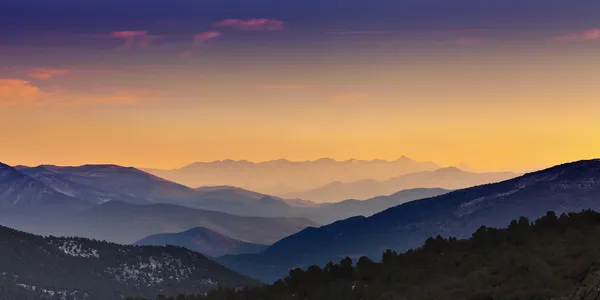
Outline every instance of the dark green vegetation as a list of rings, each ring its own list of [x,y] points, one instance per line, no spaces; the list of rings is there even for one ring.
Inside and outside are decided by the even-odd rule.
[[[443,238],[439,236],[427,239],[422,247],[401,254],[391,251],[385,252],[379,264],[365,257],[360,258],[355,264],[348,257],[337,264],[328,263],[323,269],[315,265],[305,270],[293,269],[286,278],[272,285],[235,291],[230,289],[219,289],[204,295],[170,298],[190,300],[355,300],[431,300],[446,299],[487,300],[502,299],[527,300],[556,299],[589,300],[598,299],[600,292],[600,214],[592,211],[564,214],[558,218],[554,212],[550,212],[532,223],[525,217],[512,221],[507,229],[479,228],[469,239]]]
[[[259,254],[228,256],[217,259],[220,263],[238,272],[270,284],[284,276],[292,268],[301,267],[305,268],[314,265],[324,265],[329,261],[338,261],[348,256],[355,260],[363,256],[377,259],[386,248],[401,252],[420,246],[429,237],[438,235],[465,238],[482,225],[493,227],[503,227],[513,219],[523,216],[532,219],[542,216],[548,211],[554,211],[558,214],[579,211],[586,209],[600,210],[600,160],[585,160],[561,165],[502,182],[459,190],[435,197],[413,201],[391,208],[367,218],[355,217],[318,228],[309,228],[279,241]]]
[[[229,254],[235,254],[258,253],[265,249],[267,245],[256,244],[243,242],[220,234],[207,228],[197,227],[180,233],[164,234],[160,234],[149,236],[135,243],[137,245],[149,245],[160,246],[173,245],[182,247],[213,257],[221,256]]]
[[[257,284],[254,280],[240,275],[210,260],[198,253],[179,247],[126,246],[80,238],[43,237],[17,231],[4,227],[0,227],[0,299],[22,300],[27,299],[89,299],[93,300],[120,299],[127,295],[155,295],[161,293],[171,295],[180,293],[207,292],[220,286],[242,287]]]

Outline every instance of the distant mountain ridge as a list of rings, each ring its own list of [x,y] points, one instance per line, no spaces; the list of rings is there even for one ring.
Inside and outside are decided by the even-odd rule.
[[[392,177],[414,172],[439,169],[439,166],[431,162],[418,162],[407,157],[403,156],[394,161],[376,160],[371,161],[351,159],[344,161],[338,161],[328,158],[324,158],[312,161],[302,161],[294,162],[283,159],[256,163],[243,160],[239,161],[229,160],[193,163],[182,168],[170,170],[148,169],[143,169],[154,175],[192,187],[207,186],[229,185],[276,195],[314,188],[336,181],[342,181],[346,182],[367,179],[385,180]]]
[[[78,213],[57,218],[52,215],[42,216],[37,215],[33,218],[15,217],[4,215],[0,221],[4,225],[31,233],[46,235],[77,236],[109,241],[124,244],[131,244],[149,235],[182,231],[195,227],[205,227],[222,234],[244,242],[260,244],[271,244],[282,238],[299,231],[309,226],[318,226],[315,222],[302,218],[273,218],[238,216],[220,212],[197,209],[170,204],[137,205],[116,201],[111,201],[106,203],[89,208]]]
[[[129,244],[152,234],[177,232],[201,226],[247,243],[270,244],[288,235],[299,231],[308,226],[316,226],[315,222],[300,217],[278,218],[244,217],[221,212],[229,210],[245,211],[249,213],[267,211],[271,207],[293,208],[281,200],[264,195],[234,188],[198,191],[157,177],[136,169],[112,165],[88,165],[77,167],[61,167],[45,165],[36,167],[22,167],[18,170],[5,164],[0,164],[0,224],[34,233],[49,235],[78,236]],[[198,209],[193,206],[209,206],[215,210]],[[192,207],[173,204],[183,203]]]
[[[169,245],[180,246],[201,253],[205,255],[214,257],[226,255],[259,253],[265,249],[267,245],[249,243],[240,241],[223,235],[204,227],[197,227],[178,233],[171,233],[152,235],[144,238],[134,243],[137,245],[146,245],[165,246]]]
[[[88,204],[68,195],[59,192],[45,185],[41,182],[25,174],[10,166],[0,163],[0,214],[5,213],[62,213],[80,210],[89,206]]]
[[[353,199],[362,200],[383,195],[389,195],[398,191],[402,190],[418,188],[433,188],[456,189],[464,188],[483,184],[496,182],[516,177],[520,174],[509,172],[500,172],[478,173],[464,171],[456,167],[448,167],[430,171],[416,172],[394,177],[383,181],[379,181],[370,179],[347,183],[343,183],[338,181],[315,189],[302,192],[292,193],[281,195],[282,197],[295,198],[310,199],[317,202],[336,202],[348,199]]]
[[[389,196],[380,196],[365,200],[347,200],[335,203],[322,204],[318,207],[307,207],[299,216],[305,217],[315,221],[321,224],[329,224],[336,221],[358,216],[370,216],[392,207],[414,200],[432,197],[448,193],[450,190],[435,188],[418,188],[399,191]]]
[[[0,226],[0,290],[2,299],[43,299],[56,300],[60,299],[89,300],[121,299],[126,296],[135,295],[152,297],[160,293],[175,295],[180,292],[191,293],[204,293],[221,286],[240,287],[258,284],[253,280],[238,274],[210,260],[198,253],[178,247],[126,246],[80,238],[41,237]]]
[[[35,167],[22,167],[17,171],[26,175],[59,193],[70,197],[79,199],[90,204],[99,204],[110,201],[120,201],[135,204],[148,204],[167,203],[196,208],[216,211],[247,216],[257,216],[266,217],[292,215],[293,206],[283,199],[231,186],[223,186],[203,187],[195,189],[170,181],[131,167],[124,167],[116,165],[87,165],[72,167],[64,167],[49,165],[43,165]]]
[[[483,185],[455,191],[435,197],[413,201],[391,208],[367,218],[363,217],[355,217],[318,228],[309,228],[277,242],[260,254],[250,255],[228,256],[220,258],[220,262],[240,272],[267,282],[279,278],[293,267],[323,264],[330,260],[336,261],[346,256],[357,257],[364,255],[377,259],[381,253],[387,249],[402,251],[418,246],[428,237],[437,235],[448,236],[467,237],[481,225],[496,227],[505,226],[510,220],[523,216],[534,219],[543,215],[549,210],[558,213],[575,212],[585,209],[600,210],[600,159],[595,159],[564,164],[497,183]]]

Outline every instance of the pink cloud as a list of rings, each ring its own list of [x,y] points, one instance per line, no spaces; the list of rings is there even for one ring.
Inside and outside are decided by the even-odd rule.
[[[112,32],[108,37],[119,39],[123,41],[123,45],[126,49],[130,49],[136,47],[144,47],[149,45],[153,41],[161,37],[157,35],[151,35],[146,31],[119,31],[117,32]]]
[[[259,86],[255,86],[260,89],[271,90],[277,90],[294,91],[306,89],[307,87],[303,85],[257,85]]]
[[[94,105],[129,105],[137,103],[146,95],[142,93],[126,90],[104,91],[100,93],[82,93],[61,89],[56,89],[43,90],[27,80],[15,79],[0,79],[0,109],[5,108],[23,108],[39,106],[71,106]]]
[[[205,32],[196,34],[193,38],[193,42],[195,45],[202,44],[209,40],[219,37],[222,35],[220,32],[216,31],[208,31],[210,32]]]
[[[266,30],[273,31],[282,30],[284,26],[284,22],[279,20],[270,19],[264,18],[258,19],[249,19],[245,20],[241,19],[228,19],[218,22],[215,26],[224,27],[228,27],[248,31],[253,30],[257,31]]]
[[[56,76],[66,75],[70,73],[72,71],[64,69],[41,68],[33,68],[28,70],[28,74],[31,78],[35,79],[44,80],[50,79]]]
[[[553,40],[560,41],[596,41],[600,40],[600,29],[589,29],[582,32],[569,34],[567,35],[554,37]]]
[[[207,31],[209,32],[204,32],[194,35],[193,40],[193,45],[196,46],[202,45],[206,43],[208,41],[219,37],[222,35],[221,32],[217,31]],[[185,51],[178,54],[179,57],[184,58],[189,57],[194,54],[194,49],[190,49]]]
[[[35,100],[44,95],[41,89],[33,85],[28,80],[14,79],[0,79],[0,107],[10,107],[29,106],[33,104]]]

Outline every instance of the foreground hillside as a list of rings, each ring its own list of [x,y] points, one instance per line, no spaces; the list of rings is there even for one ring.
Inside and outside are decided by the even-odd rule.
[[[256,300],[344,300],[352,299],[384,300],[436,300],[440,299],[457,300],[533,299],[594,300],[600,297],[600,214],[592,211],[584,211],[580,213],[572,213],[558,217],[552,212],[532,223],[525,217],[512,221],[506,230],[481,227],[467,240],[437,237],[427,239],[422,247],[400,254],[390,251],[385,252],[380,263],[363,257],[354,264],[348,257],[339,264],[329,264],[323,268],[312,266],[306,270],[296,269],[291,271],[288,276],[272,285],[237,291],[223,289],[212,292],[205,296],[188,296],[189,300],[233,300],[237,299]]]
[[[121,299],[125,295],[155,295],[159,293],[174,294],[181,292],[207,292],[221,285],[226,286],[239,287],[256,284],[253,280],[240,275],[208,259],[201,254],[177,247],[126,246],[78,238],[43,237],[17,231],[4,227],[0,227],[0,299],[22,300],[27,299]]]
[[[306,267],[313,264],[323,265],[330,260],[336,261],[347,256],[357,258],[364,255],[373,258],[378,256],[387,249],[402,251],[419,246],[428,237],[437,235],[463,237],[468,236],[481,225],[500,227],[520,216],[536,218],[551,210],[559,213],[577,211],[584,209],[600,210],[600,160],[587,160],[557,166],[502,182],[469,188],[452,192],[436,197],[414,201],[397,206],[367,218],[355,217],[318,228],[309,228],[277,242],[260,254],[222,257],[219,261],[225,265],[243,274],[268,282],[272,282],[283,276],[292,267]]]

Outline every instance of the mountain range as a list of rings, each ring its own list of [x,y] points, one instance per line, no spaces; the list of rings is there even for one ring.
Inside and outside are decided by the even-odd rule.
[[[202,187],[195,189],[157,177],[132,167],[125,167],[114,165],[88,165],[73,167],[64,167],[48,165],[43,165],[35,167],[18,166],[11,172],[36,183],[38,187],[43,187],[53,195],[45,193],[49,198],[58,199],[84,200],[78,202],[83,206],[91,206],[111,201],[117,201],[135,204],[150,204],[165,203],[207,210],[218,211],[237,215],[267,217],[293,216],[295,206],[313,206],[311,202],[298,199],[288,200],[230,186],[220,186]],[[11,199],[26,196],[17,194],[18,190],[13,189]]]
[[[174,204],[179,203],[201,206],[204,199],[207,206],[216,209],[214,204],[223,201],[222,210],[226,210],[230,207],[252,207],[256,210],[265,209],[271,205],[293,208],[282,200],[260,201],[267,196],[237,189],[205,189],[195,190],[157,177],[136,169],[110,165],[89,165],[78,167],[65,167],[47,166],[15,168],[2,164],[0,168],[0,224],[34,233],[85,237],[122,243],[132,243],[152,234],[177,232],[200,226],[205,227],[224,235],[249,243],[270,244],[288,235],[317,224],[304,218],[268,218],[239,216]]]
[[[458,190],[434,197],[409,202],[386,210],[369,217],[354,217],[317,228],[309,228],[279,241],[259,254],[255,254],[221,257],[218,261],[239,272],[267,282],[275,280],[286,274],[290,268],[305,267],[315,264],[324,264],[331,260],[337,261],[346,256],[357,258],[363,255],[377,258],[387,249],[402,251],[418,246],[428,237],[439,235],[445,236],[466,237],[482,225],[497,227],[503,227],[512,219],[523,216],[534,219],[552,210],[558,214],[577,211],[584,209],[600,209],[600,159],[563,164],[498,183],[484,185]]]
[[[226,255],[259,253],[267,247],[267,245],[249,243],[240,241],[223,235],[204,227],[196,227],[179,233],[171,233],[151,235],[140,240],[135,243],[137,245],[145,245],[164,246],[171,245],[183,247],[203,254],[209,256],[214,257]]]
[[[316,223],[304,218],[271,218],[239,216],[218,212],[191,208],[170,204],[137,205],[116,201],[110,201],[70,215],[64,215],[58,218],[53,215],[37,215],[31,218],[20,215],[14,217],[8,214],[3,214],[1,221],[3,225],[28,232],[45,235],[72,236],[84,237],[124,244],[131,244],[143,238],[153,234],[178,232],[197,227],[205,227],[222,234],[244,242],[262,244],[271,244],[284,237],[297,232],[309,226],[316,226]]]
[[[73,197],[61,193],[26,175],[7,165],[0,163],[0,213],[9,213],[13,214],[22,213],[60,213],[83,209],[90,206]]]
[[[160,177],[192,187],[230,185],[273,195],[280,195],[319,187],[335,181],[350,182],[366,179],[382,180],[409,173],[439,169],[439,165],[429,162],[418,162],[404,156],[394,161],[376,160],[355,160],[338,161],[328,158],[324,158],[312,161],[293,162],[283,159],[256,163],[247,161],[226,160],[210,162],[197,162],[179,169],[166,170],[154,169],[145,169],[143,170]]]
[[[47,299],[51,300],[66,299],[78,300],[89,299],[122,299],[128,296],[154,296],[160,293],[171,295],[182,293],[205,293],[220,286],[241,287],[256,285],[255,281],[231,271],[200,254],[180,247],[126,246],[80,238],[65,238],[37,236],[0,226],[0,298],[20,300],[35,299]]]
[[[433,171],[426,171],[411,173],[395,177],[382,181],[370,179],[347,183],[337,181],[318,188],[306,191],[280,195],[283,197],[309,199],[316,202],[338,202],[347,199],[353,199],[362,200],[382,195],[389,195],[398,191],[402,190],[418,188],[433,188],[456,189],[464,188],[483,184],[496,182],[517,177],[519,174],[508,172],[477,173],[464,171],[456,167],[440,168]]]
[[[365,200],[347,200],[335,203],[324,203],[317,207],[308,207],[296,210],[295,216],[304,217],[314,221],[320,224],[329,224],[336,221],[345,219],[356,216],[363,216],[367,217],[384,210],[410,201],[425,198],[441,195],[450,192],[450,190],[435,188],[418,188],[414,189],[403,190],[388,196],[380,196]]]

